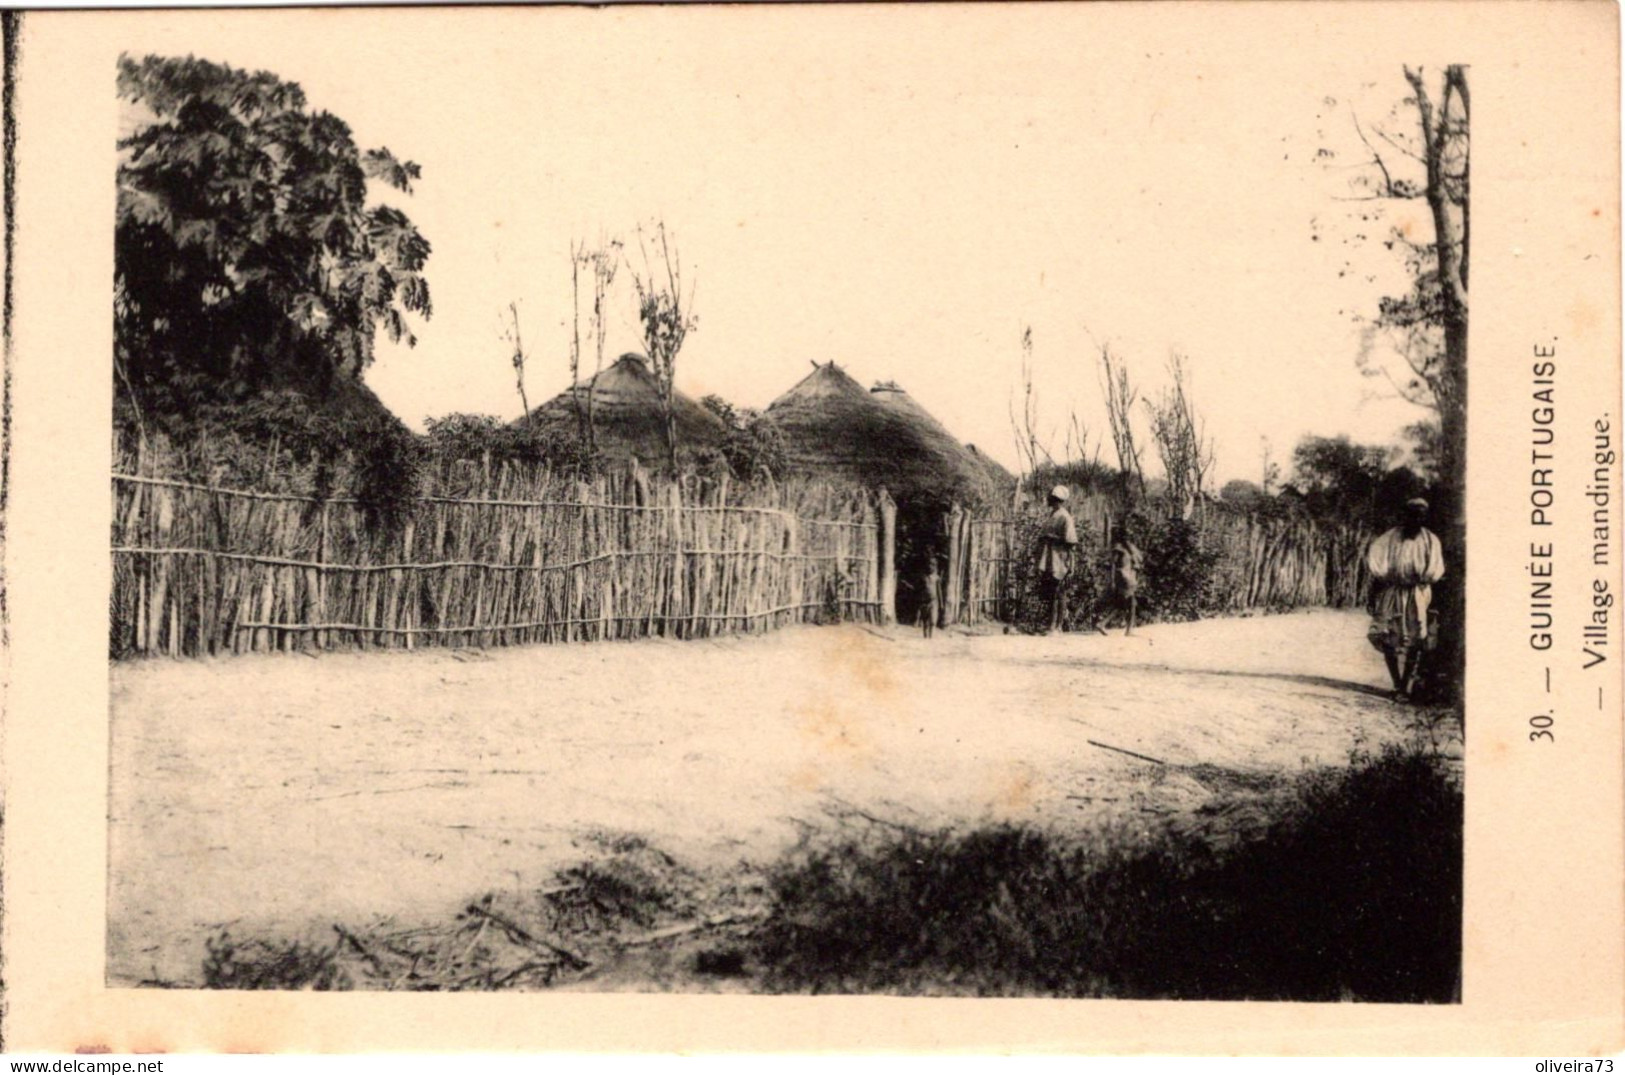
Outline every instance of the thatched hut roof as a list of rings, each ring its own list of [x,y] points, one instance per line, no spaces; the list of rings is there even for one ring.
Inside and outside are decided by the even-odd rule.
[[[531,411],[531,422],[569,435],[578,431],[578,413],[585,413],[591,400],[595,438],[600,454],[609,459],[627,459],[635,457],[644,462],[659,462],[667,456],[658,382],[643,355],[629,353],[577,387],[571,388]],[[673,391],[672,403],[679,456],[688,455],[699,449],[719,447],[729,433],[722,420],[681,391]]]
[[[1001,490],[1012,491],[1017,481],[1015,476],[996,460],[982,452],[973,444],[966,444],[965,448],[977,461],[990,481]]]
[[[791,470],[825,476],[872,487],[884,486],[897,497],[928,495],[969,502],[987,497],[991,483],[981,463],[931,415],[896,384],[884,383],[869,391],[833,362],[822,365],[771,404],[766,413],[782,433]]]

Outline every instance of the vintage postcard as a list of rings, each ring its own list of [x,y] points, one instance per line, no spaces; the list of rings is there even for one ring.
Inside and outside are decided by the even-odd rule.
[[[150,1052],[629,1050],[1612,1054],[1625,1046],[1625,794],[1621,794],[1619,9],[1607,2],[432,7],[6,14],[4,1033],[10,1050]]]

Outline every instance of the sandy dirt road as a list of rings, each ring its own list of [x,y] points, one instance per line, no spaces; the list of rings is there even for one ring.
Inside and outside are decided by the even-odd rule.
[[[487,650],[254,656],[214,661],[127,663],[112,668],[109,982],[196,982],[206,937],[222,927],[290,936],[383,914],[432,916],[452,912],[475,894],[547,885],[558,869],[592,856],[594,834],[635,833],[680,860],[708,870],[774,860],[804,834],[855,812],[930,827],[1005,818],[1064,828],[1198,811],[1214,787],[1178,767],[1195,765],[1247,775],[1285,775],[1414,735],[1415,713],[1388,700],[1381,658],[1366,645],[1361,614],[1317,610],[1295,615],[1148,626],[1134,637],[919,634],[854,626],[791,629],[764,636],[681,643],[658,641]]]

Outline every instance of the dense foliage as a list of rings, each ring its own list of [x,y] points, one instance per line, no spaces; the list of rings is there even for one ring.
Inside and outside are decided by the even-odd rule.
[[[1101,535],[1084,521],[1078,524],[1079,546],[1074,558],[1074,569],[1061,585],[1065,612],[1061,629],[1071,631],[1087,629],[1096,623],[1105,611],[1108,560],[1101,548]],[[1049,610],[1045,599],[1036,553],[1047,518],[1028,514],[1017,519],[1014,547],[1019,550],[1033,550],[1032,554],[1022,556],[1013,564],[1017,602],[1005,612],[1020,630],[1029,633],[1045,630],[1049,625]]]
[[[736,407],[720,396],[713,394],[702,398],[701,405],[722,420],[730,432],[718,451],[718,461],[737,479],[750,480],[760,477],[783,478],[786,467],[786,444],[782,433],[773,420],[755,409]]]
[[[1139,603],[1147,617],[1165,621],[1187,621],[1222,611],[1218,571],[1223,552],[1216,535],[1187,520],[1131,515],[1126,526],[1127,535],[1143,552],[1147,565],[1155,565],[1154,569],[1143,572]]]
[[[309,107],[301,88],[266,72],[251,73],[193,58],[122,58],[117,87],[131,132],[121,139],[115,238],[115,337],[119,417],[143,430],[186,435],[213,410],[235,407],[287,388],[308,396],[338,414],[356,419],[384,410],[359,384],[380,329],[393,341],[414,342],[406,315],[429,316],[433,310],[423,269],[431,247],[398,207],[368,203],[368,179],[409,194],[420,167],[383,149],[360,151],[342,119]]]
[[[1194,523],[1136,510],[1123,523],[1123,534],[1140,549],[1149,568],[1142,573],[1137,608],[1138,621],[1186,621],[1227,611],[1220,569],[1224,554],[1221,536]],[[1110,587],[1111,561],[1103,535],[1085,521],[1080,521],[1073,569],[1061,586],[1065,610],[1062,630],[1078,631],[1121,621],[1120,610],[1113,607]],[[1014,565],[1017,602],[1008,612],[1023,631],[1043,630],[1048,621],[1036,556],[1022,556]],[[1016,521],[1015,549],[1035,550],[1046,518],[1031,514]]]
[[[542,464],[562,472],[584,474],[592,471],[593,461],[586,444],[574,432],[537,424],[509,424],[493,416],[459,413],[427,419],[425,443],[429,460],[438,465],[459,461],[474,461],[487,468],[505,463]]]
[[[1318,517],[1359,521],[1374,525],[1386,524],[1408,498],[1427,493],[1427,482],[1408,467],[1394,465],[1396,449],[1355,444],[1346,436],[1331,438],[1310,436],[1303,439],[1294,450],[1292,488],[1308,510]]]

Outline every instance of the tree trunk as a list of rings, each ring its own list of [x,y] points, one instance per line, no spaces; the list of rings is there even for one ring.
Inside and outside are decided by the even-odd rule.
[[[1426,195],[1435,228],[1434,247],[1442,307],[1441,318],[1444,335],[1444,392],[1435,392],[1445,459],[1440,470],[1447,486],[1439,514],[1448,573],[1438,594],[1442,625],[1434,660],[1434,677],[1454,691],[1462,688],[1465,672],[1465,606],[1466,528],[1465,522],[1467,359],[1468,334],[1467,263],[1467,158],[1462,159],[1460,225],[1452,217],[1452,197],[1447,183],[1445,155],[1451,142],[1451,99],[1459,100],[1463,123],[1468,115],[1468,94],[1464,69],[1456,64],[1446,69],[1444,88],[1435,113],[1420,70],[1404,70],[1414,92],[1423,140],[1427,182]]]
[[[663,403],[663,413],[668,460],[673,476],[677,475],[676,435],[675,420],[670,396],[671,390],[668,386]]]

